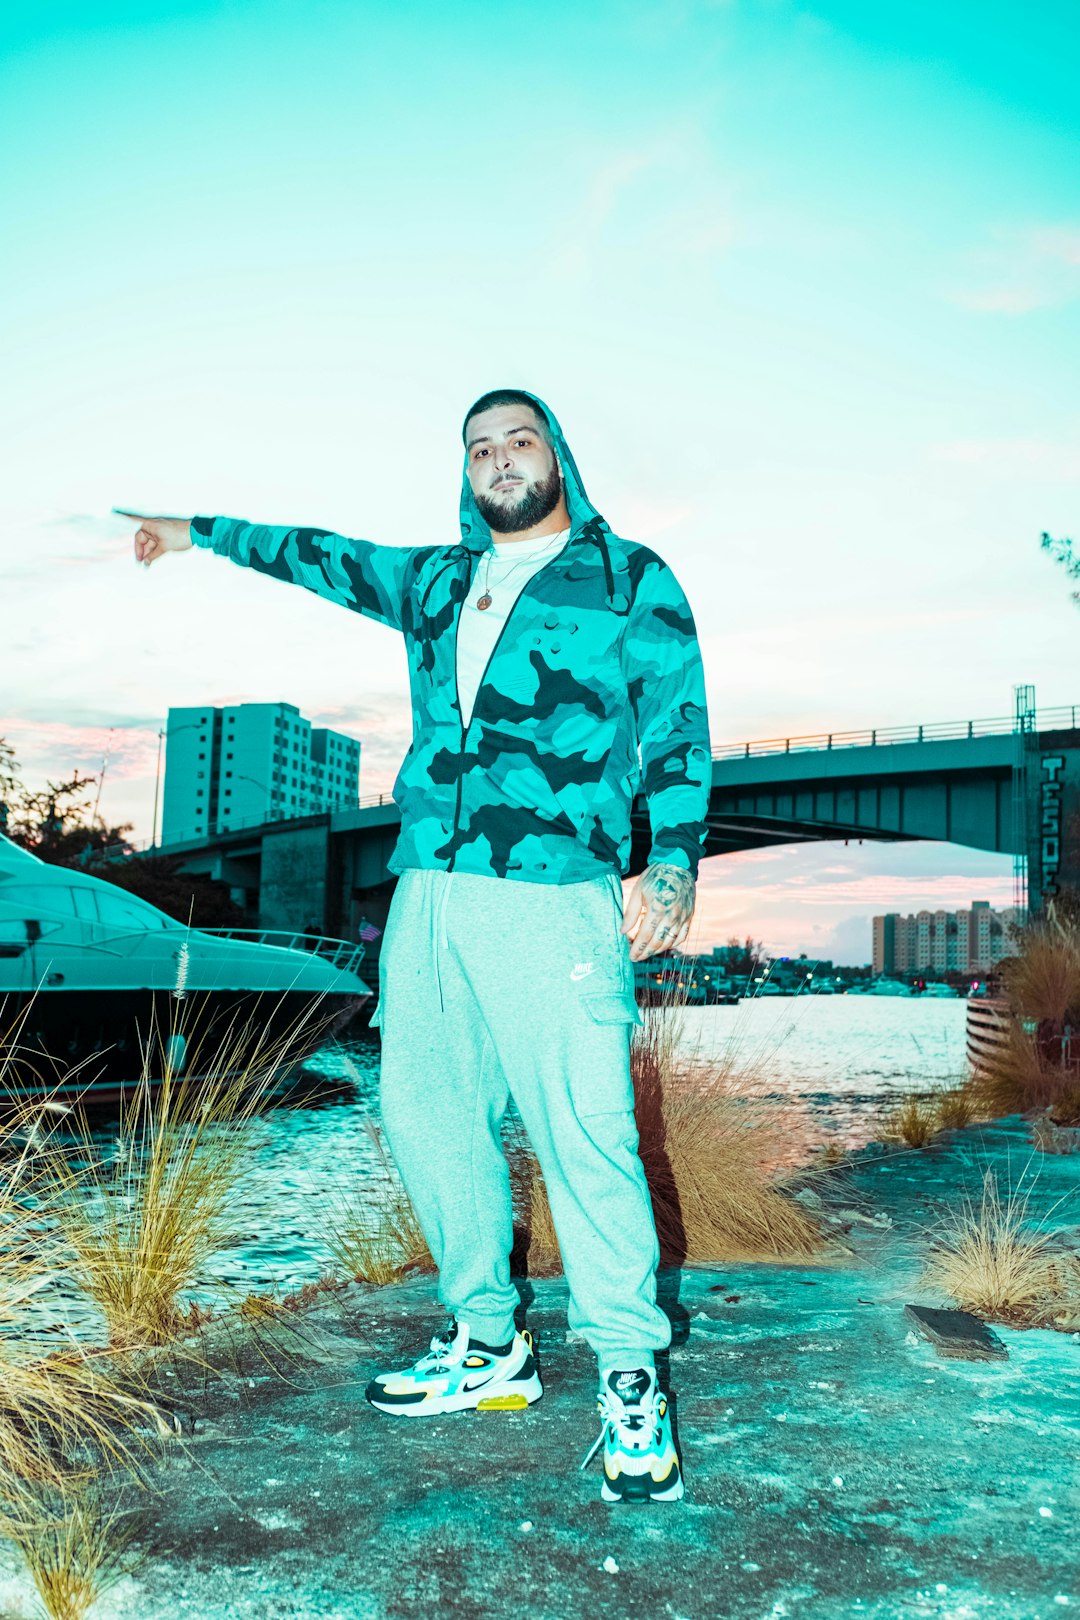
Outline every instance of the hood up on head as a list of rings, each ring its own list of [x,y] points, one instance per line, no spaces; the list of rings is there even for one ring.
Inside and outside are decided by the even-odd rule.
[[[555,450],[562,469],[564,489],[571,530],[567,545],[592,544],[600,551],[604,565],[607,594],[614,610],[625,613],[629,606],[629,596],[623,591],[617,592],[609,549],[605,536],[610,532],[608,524],[589,499],[576,463],[568,446],[557,418],[544,401],[527,390],[515,389],[530,400],[549,425]],[[422,610],[435,583],[447,567],[454,567],[464,558],[471,560],[490,548],[493,544],[490,528],[477,507],[468,475],[468,454],[464,451],[460,510],[461,541],[444,554],[446,561],[433,575],[426,586],[421,605]]]
[[[525,395],[548,423],[562,472],[571,531],[567,544],[594,544],[599,550],[603,560],[608,598],[615,610],[625,612],[629,605],[629,598],[622,592],[617,594],[609,549],[605,537],[610,531],[606,522],[587,496],[579,470],[565,439],[560,425],[550,408],[537,396],[526,390],[514,390]],[[435,581],[447,566],[453,566],[463,557],[478,556],[492,546],[491,529],[477,507],[468,475],[468,454],[464,453],[460,509],[461,543],[451,548],[448,563],[433,576],[424,593],[424,604]]]
[[[579,470],[566,442],[560,425],[553,413],[542,400],[527,390],[514,389],[531,400],[537,411],[548,424],[562,471],[572,540],[580,529],[591,523],[607,528],[605,521],[587,496]],[[460,511],[460,522],[463,541],[473,550],[487,550],[492,544],[491,530],[477,507],[468,476],[468,450],[464,454]],[[462,436],[464,441],[464,422]]]

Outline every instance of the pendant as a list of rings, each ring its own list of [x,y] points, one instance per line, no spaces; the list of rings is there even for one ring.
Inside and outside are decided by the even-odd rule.
[[[490,595],[486,593],[477,601],[476,607],[481,610],[485,610],[491,605],[492,599]]]

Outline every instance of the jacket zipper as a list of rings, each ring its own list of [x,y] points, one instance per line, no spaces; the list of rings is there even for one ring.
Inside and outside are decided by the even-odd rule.
[[[461,754],[464,758],[467,733],[475,717],[476,706],[490,667],[512,617],[522,597],[532,584],[565,550],[565,543],[561,550],[527,580],[512,605],[487,661],[477,687],[468,727],[463,723],[457,665],[457,634],[455,634],[454,667],[455,700],[458,708],[461,727]],[[459,770],[452,841],[457,835],[461,804],[463,772]],[[451,856],[447,871],[453,871],[457,852],[455,848]],[[459,610],[458,627],[459,632],[461,615],[466,604],[464,599]],[[568,538],[566,544],[573,538],[572,534]]]

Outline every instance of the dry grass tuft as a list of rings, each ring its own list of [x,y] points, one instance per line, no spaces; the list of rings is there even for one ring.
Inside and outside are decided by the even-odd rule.
[[[188,1074],[178,1078],[169,1060],[170,1041],[160,1039],[161,1081],[154,1086],[149,1042],[139,1080],[123,1103],[115,1140],[106,1148],[94,1137],[81,1104],[73,1108],[77,1142],[61,1144],[47,1159],[48,1203],[69,1251],[69,1272],[105,1315],[111,1347],[122,1350],[159,1346],[193,1325],[179,1301],[213,1253],[227,1240],[224,1218],[251,1148],[253,1123],[280,1077],[295,1064],[294,1030],[271,1042],[248,1026],[228,1032],[204,1069],[198,1066],[199,1041],[191,1040]]]
[[[922,1280],[925,1285],[940,1290],[968,1311],[1014,1325],[1051,1325],[1058,1311],[1080,1309],[1080,1272],[1075,1257],[1064,1256],[1050,1247],[1050,1236],[1027,1222],[1030,1191],[1001,1198],[995,1173],[987,1169],[978,1208],[966,1199],[961,1210],[947,1217],[932,1234],[931,1249]]]
[[[1058,1096],[1062,1084],[1060,1072],[1046,1065],[1040,1056],[1036,1037],[1017,1021],[1006,1025],[1000,1046],[988,1057],[970,1082],[972,1094],[981,1110],[988,1117],[996,1118],[1046,1107]]]
[[[39,1160],[50,1121],[56,1117],[47,1100],[10,1111],[0,1131],[0,1477],[9,1487],[19,1482],[60,1490],[91,1478],[100,1470],[120,1469],[137,1475],[161,1438],[173,1430],[154,1403],[119,1386],[105,1352],[72,1342],[63,1349],[45,1348],[27,1323],[34,1300],[63,1267],[63,1252],[46,1206]]]
[[[934,1102],[939,1130],[959,1130],[965,1128],[979,1117],[979,1107],[977,1098],[968,1081],[939,1093]]]
[[[1080,1126],[1080,1079],[1062,1087],[1056,1095],[1049,1110],[1050,1120],[1057,1125],[1067,1127]]]
[[[763,1094],[768,1061],[731,1050],[724,1062],[704,1064],[682,1054],[685,1047],[678,1005],[643,1006],[644,1024],[635,1031],[631,1063],[640,1153],[650,1191],[663,1266],[741,1259],[806,1257],[823,1247],[819,1228],[810,1214],[780,1191],[774,1176],[788,1158],[789,1107],[770,1103]],[[518,1131],[512,1131],[508,1146],[518,1165],[518,1185],[524,1189],[530,1274],[540,1275],[560,1267],[557,1238],[539,1166]]]
[[[882,1140],[902,1141],[911,1148],[924,1148],[936,1136],[941,1128],[938,1110],[936,1106],[922,1095],[913,1093],[903,1098],[900,1103],[886,1114],[881,1127]]]
[[[979,1092],[996,1114],[1051,1110],[1057,1123],[1080,1123],[1080,1033],[1069,1035],[1080,1028],[1080,923],[1072,912],[1062,910],[1051,900],[1045,915],[1017,932],[1017,953],[999,965],[1012,1017],[997,1052],[982,1065],[976,1078]]]
[[[1080,931],[1061,921],[1052,910],[1047,917],[1030,923],[1020,932],[1018,953],[1004,960],[999,967],[1011,1009],[1020,1016],[1061,1025],[1072,1015],[1080,1017]]]
[[[395,1282],[410,1272],[434,1272],[434,1262],[412,1206],[383,1143],[381,1133],[373,1121],[364,1122],[381,1160],[383,1172],[377,1198],[372,1198],[371,1183],[363,1183],[346,1198],[339,1195],[327,1201],[325,1241],[338,1264],[350,1278],[380,1286]]]
[[[130,1546],[140,1522],[115,1507],[106,1512],[97,1485],[88,1485],[58,1493],[4,1490],[0,1495],[0,1532],[20,1549],[48,1620],[81,1620],[110,1587],[145,1561],[145,1553],[133,1553]]]

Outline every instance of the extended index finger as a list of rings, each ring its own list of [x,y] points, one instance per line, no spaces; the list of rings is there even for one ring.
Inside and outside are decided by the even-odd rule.
[[[129,511],[125,509],[111,508],[112,514],[119,515],[141,522],[188,522],[187,518],[174,517],[161,514],[149,514]]]

